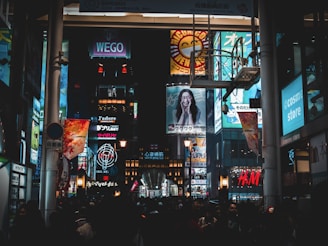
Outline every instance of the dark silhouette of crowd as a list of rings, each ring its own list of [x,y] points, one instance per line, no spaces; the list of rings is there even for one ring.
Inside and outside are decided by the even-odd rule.
[[[319,216],[327,217],[327,212],[320,214],[319,208],[326,209],[320,205],[322,201],[317,197],[322,192],[318,186],[318,192],[313,194],[313,206],[318,208],[311,217],[301,213],[293,200],[284,200],[280,206],[267,208],[264,212],[262,204],[251,201],[228,201],[224,203],[213,202],[207,199],[196,199],[180,197],[149,198],[130,196],[103,196],[99,198],[88,198],[80,199],[76,197],[58,199],[57,209],[50,215],[47,226],[35,201],[29,201],[21,205],[10,228],[7,240],[2,234],[1,245],[7,246],[13,246],[25,244],[42,245],[51,244],[56,245],[65,242],[73,242],[77,245],[94,245],[108,243],[108,245],[131,246],[172,246],[185,245],[192,246],[220,244],[233,246],[237,245],[250,246],[298,246],[307,245],[325,237],[323,226],[314,225]]]

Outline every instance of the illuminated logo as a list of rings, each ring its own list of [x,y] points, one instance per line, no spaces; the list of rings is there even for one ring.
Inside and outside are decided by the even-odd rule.
[[[171,73],[172,69],[178,71],[177,74],[189,74],[191,54],[195,50],[195,70],[199,72],[199,70],[204,72],[205,64],[205,59],[203,51],[204,49],[208,49],[209,45],[207,37],[207,31],[180,30],[171,31],[171,37],[170,44],[172,64],[171,65]]]
[[[249,186],[253,185],[258,186],[260,182],[261,172],[259,171],[253,171],[253,170],[249,172],[248,170],[241,172],[239,177],[238,178],[238,186],[245,186],[245,185]]]
[[[117,159],[117,152],[116,152],[114,147],[109,143],[108,143],[101,145],[97,152],[97,163],[100,167],[101,165],[102,170],[106,170],[111,167],[116,163]]]
[[[261,186],[263,181],[262,178],[262,172],[261,167],[248,168],[242,167],[235,167],[231,169],[230,174],[231,183],[231,187],[244,187],[244,186],[248,187],[252,187]]]

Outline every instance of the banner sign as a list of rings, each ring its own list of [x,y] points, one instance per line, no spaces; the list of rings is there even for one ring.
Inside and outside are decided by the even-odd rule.
[[[257,113],[255,112],[238,112],[238,114],[240,121],[242,125],[243,132],[246,138],[248,146],[257,156],[259,153],[259,148],[258,143],[259,145],[258,134],[258,124]]]
[[[63,155],[69,160],[73,159],[74,158],[79,154],[83,152],[85,145],[89,127],[90,121],[91,120],[83,119],[66,119],[64,124],[63,143]]]

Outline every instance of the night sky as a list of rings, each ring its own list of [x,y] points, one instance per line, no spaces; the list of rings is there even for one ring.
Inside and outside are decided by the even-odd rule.
[[[139,107],[140,111],[139,125],[140,133],[139,138],[141,142],[145,144],[158,143],[162,143],[166,141],[165,127],[166,113],[165,97],[166,95],[166,84],[169,78],[169,60],[170,52],[169,48],[170,34],[169,30],[143,30],[135,30],[133,34],[132,51],[132,58],[134,65],[135,76],[139,84],[139,93],[140,103]]]

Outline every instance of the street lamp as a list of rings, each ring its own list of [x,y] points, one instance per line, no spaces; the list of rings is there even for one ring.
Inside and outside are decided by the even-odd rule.
[[[121,139],[120,138],[119,143],[120,148],[115,151],[121,151],[121,157],[122,161],[120,161],[120,163],[124,164],[119,166],[118,177],[117,181],[119,182],[119,186],[117,190],[115,190],[114,195],[116,197],[121,195],[121,190],[123,189],[124,185],[125,175],[124,175],[126,168],[126,152],[125,152],[127,145],[127,140],[123,139]]]
[[[76,179],[77,189],[77,197],[82,198],[84,197],[85,193],[86,174],[84,168],[83,170],[82,168],[78,170],[78,174]]]
[[[191,153],[192,143],[190,139],[185,139],[184,142],[184,146],[189,149],[189,156],[190,160],[189,165],[189,195],[191,196],[192,189],[191,188],[191,181],[192,165],[192,157]]]
[[[121,148],[125,148],[127,145],[127,140],[123,139],[122,139],[119,141],[120,145]]]
[[[228,176],[221,175],[220,178],[220,186],[219,197],[220,197],[219,199],[221,203],[226,203],[228,200],[228,192],[229,184],[229,180]]]

